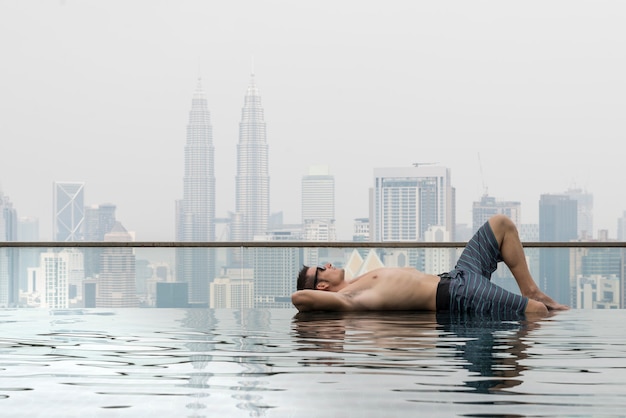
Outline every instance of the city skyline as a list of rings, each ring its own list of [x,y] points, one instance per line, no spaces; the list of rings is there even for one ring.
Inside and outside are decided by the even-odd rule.
[[[583,196],[591,202],[584,202],[585,206],[579,210],[579,217],[583,215],[588,225],[594,225],[593,206],[593,193],[580,189],[569,189],[561,192],[549,193],[541,193],[538,205],[545,196],[555,196],[576,201],[578,196]],[[577,238],[597,239],[600,231],[603,239],[623,239],[624,234],[620,237],[620,228],[626,218],[626,209],[615,221],[615,229],[594,228],[592,233],[586,229],[578,229],[582,234]],[[504,201],[500,197],[489,194],[484,194],[470,203],[474,209],[486,201],[496,205],[494,210],[501,205],[507,205],[512,201]],[[515,222],[518,226],[527,225],[539,225],[539,221],[535,222],[521,222],[521,212],[523,212],[523,206],[519,201],[515,201],[517,208],[514,215],[507,213]],[[338,241],[352,241],[355,224],[361,223],[369,217],[352,218],[350,225],[343,225],[344,229],[349,228],[351,232],[350,236],[337,238]],[[20,223],[29,224],[33,223],[37,224],[37,233],[39,229],[39,219],[20,215],[18,208],[13,208],[17,215],[16,220]],[[117,208],[113,202],[94,204],[85,204],[81,210],[86,213],[91,210],[98,210],[98,208],[106,207]],[[414,167],[394,167],[376,168],[372,171],[409,172]],[[470,230],[477,221],[473,222],[454,222],[453,227],[461,226]],[[100,241],[101,239],[82,237],[83,229],[76,229],[75,234],[82,234],[78,240],[91,241]],[[181,239],[177,237],[173,241],[214,241],[216,238],[208,239]],[[61,182],[65,184],[77,184],[81,186],[80,192],[84,194],[85,182]],[[30,231],[25,239],[17,239],[21,241],[34,241],[34,235]],[[305,222],[284,223],[291,226],[300,224],[304,230]],[[13,206],[10,196],[3,194],[4,200]],[[450,171],[445,167],[431,167],[436,170]],[[216,217],[215,222],[225,222],[224,218]],[[303,175],[302,180],[304,185],[306,180],[311,175]],[[328,174],[326,177],[334,181],[334,176]],[[57,240],[46,240],[39,237],[39,241],[59,241]],[[311,206],[307,211],[315,210],[315,206]],[[240,241],[241,239],[231,239],[231,241]],[[167,238],[160,241],[172,241]],[[138,232],[132,230],[133,236]],[[452,210],[459,210],[453,206]],[[454,193],[454,186],[451,185]],[[416,241],[422,240],[415,238]]]
[[[618,220],[626,209],[626,195],[619,192],[623,164],[616,146],[625,135],[626,57],[618,53],[626,41],[626,5],[614,2],[527,2],[523,6],[492,1],[474,4],[459,1],[445,4],[392,1],[385,4],[320,1],[310,5],[249,2],[234,5],[189,1],[183,5],[140,1],[124,4],[67,1],[30,5],[23,2],[0,3],[0,36],[8,40],[0,48],[5,63],[0,69],[0,139],[0,188],[21,217],[38,218],[41,239],[53,240],[51,185],[56,180],[85,182],[85,204],[115,203],[119,220],[141,240],[170,240],[174,235],[174,200],[181,196],[182,159],[189,99],[198,77],[202,77],[213,122],[216,162],[216,217],[224,218],[235,206],[236,148],[242,98],[251,69],[256,75],[267,120],[271,213],[283,211],[285,223],[298,223],[301,216],[300,181],[310,164],[326,164],[335,178],[337,238],[350,238],[353,219],[367,217],[368,190],[377,167],[407,167],[414,163],[435,162],[450,169],[456,193],[456,222],[471,224],[471,206],[487,191],[499,200],[521,202],[523,223],[538,223],[540,195],[579,188],[594,195],[594,233],[606,228],[614,238]]]

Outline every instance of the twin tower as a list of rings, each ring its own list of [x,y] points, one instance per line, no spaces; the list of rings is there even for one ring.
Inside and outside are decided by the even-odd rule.
[[[216,201],[214,151],[211,120],[206,97],[199,79],[193,96],[187,131],[184,159],[183,198],[176,201],[176,240],[184,242],[206,242],[215,241],[215,205]],[[267,232],[269,217],[269,193],[268,148],[266,137],[266,125],[259,91],[252,73],[245,96],[239,131],[235,188],[236,206],[229,223],[231,241],[251,241],[255,235]],[[216,269],[214,251],[206,248],[186,248],[177,250],[176,263],[176,277],[178,282],[187,282],[189,286],[189,302],[203,304],[208,302],[210,283],[214,277]],[[240,252],[234,252],[232,263],[247,264]]]

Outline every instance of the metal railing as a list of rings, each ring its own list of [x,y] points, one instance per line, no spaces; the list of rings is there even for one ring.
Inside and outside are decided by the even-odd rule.
[[[310,241],[231,241],[191,242],[169,241],[143,241],[121,242],[97,242],[75,241],[64,242],[54,241],[35,241],[31,242],[19,241],[11,241],[7,242],[0,242],[0,248],[118,248],[122,247],[139,248],[429,248],[464,248],[467,242],[418,242],[406,241],[380,242],[358,241],[334,241],[330,242]],[[626,241],[572,241],[570,242],[523,242],[523,248],[626,248]]]

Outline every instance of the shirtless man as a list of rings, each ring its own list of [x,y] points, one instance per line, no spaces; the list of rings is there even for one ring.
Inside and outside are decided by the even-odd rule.
[[[549,310],[565,310],[567,306],[559,304],[540,290],[530,274],[516,227],[510,219],[503,215],[495,215],[481,227],[467,244],[453,271],[439,275],[426,274],[413,268],[380,268],[362,275],[349,282],[344,279],[344,269],[338,269],[329,264],[317,267],[303,266],[297,280],[297,291],[292,296],[292,302],[299,311],[370,311],[413,310],[488,313],[493,312],[547,315]],[[491,282],[490,278],[500,261],[504,261],[512,273],[521,291],[521,296],[507,291]]]

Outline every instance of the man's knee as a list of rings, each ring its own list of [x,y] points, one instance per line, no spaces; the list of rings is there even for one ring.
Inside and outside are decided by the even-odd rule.
[[[512,220],[507,216],[502,214],[496,214],[489,219],[489,223],[492,229],[497,236],[499,231],[503,233],[511,230],[516,230],[516,227]]]

